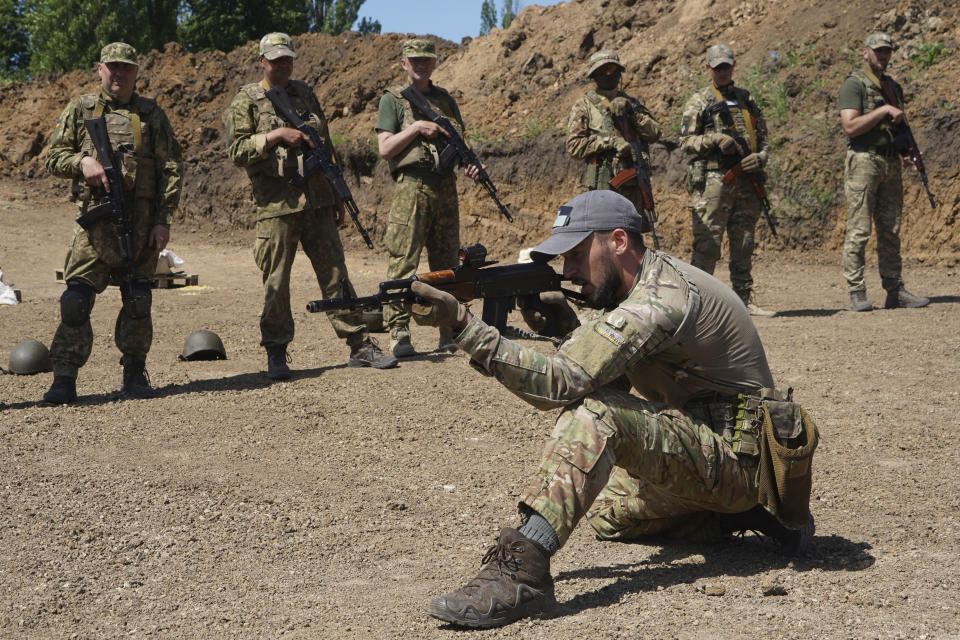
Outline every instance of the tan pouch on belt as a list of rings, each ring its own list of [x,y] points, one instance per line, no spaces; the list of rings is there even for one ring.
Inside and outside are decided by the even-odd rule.
[[[759,503],[776,516],[781,523],[797,530],[806,524],[810,516],[809,504],[812,485],[812,459],[819,440],[819,434],[816,426],[802,407],[797,403],[765,400],[762,404],[763,410],[763,424],[761,436],[761,453],[758,471]]]

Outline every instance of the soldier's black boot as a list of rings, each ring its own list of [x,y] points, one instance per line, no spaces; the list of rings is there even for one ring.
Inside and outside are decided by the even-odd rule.
[[[856,291],[850,292],[850,310],[857,312],[864,312],[871,311],[873,308],[866,296],[865,290]]]
[[[927,306],[930,302],[928,298],[914,295],[902,288],[892,291],[888,291],[884,306],[886,309],[901,308],[921,308]]]
[[[267,347],[268,365],[267,375],[270,380],[288,380],[291,376],[291,371],[288,365],[289,358],[284,344],[280,346]]]
[[[459,590],[433,599],[429,607],[430,615],[458,626],[486,628],[503,626],[521,618],[537,615],[546,611],[555,604],[554,582],[550,572],[550,556],[545,548],[511,528],[503,528],[496,544],[488,549],[482,560],[483,568],[478,575]]]
[[[51,386],[42,398],[42,402],[46,404],[57,405],[69,404],[77,401],[78,397],[76,391],[76,379],[65,375],[55,375]]]
[[[155,392],[150,384],[148,375],[145,368],[145,360],[132,358],[124,355],[123,362],[123,380],[121,389],[121,393],[132,398],[140,399],[155,398]]]

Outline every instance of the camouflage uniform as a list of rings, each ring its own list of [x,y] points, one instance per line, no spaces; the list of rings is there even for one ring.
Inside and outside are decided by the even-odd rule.
[[[343,278],[351,295],[356,295],[348,279],[343,250],[336,224],[335,193],[322,172],[316,172],[309,178],[303,192],[289,184],[290,178],[297,174],[303,153],[309,149],[305,144],[295,149],[280,145],[266,149],[266,134],[278,128],[291,126],[277,112],[265,92],[264,81],[243,86],[233,100],[224,116],[231,161],[245,169],[250,179],[257,208],[256,239],[254,258],[263,275],[265,298],[260,322],[262,347],[285,347],[294,337],[294,322],[290,305],[290,275],[298,244],[302,247],[311,262],[324,298],[338,295],[338,283]],[[313,91],[304,82],[289,80],[286,89],[295,110],[305,116],[304,121],[314,129],[330,150],[332,146],[325,117]],[[353,347],[361,343],[365,335],[361,312],[341,310],[327,313],[337,336]]]
[[[900,155],[894,143],[896,133],[893,123],[886,119],[867,133],[848,140],[848,148],[845,160],[845,176],[844,187],[848,210],[843,255],[844,274],[849,292],[864,291],[865,248],[870,236],[872,220],[876,222],[878,263],[883,289],[894,293],[903,287],[899,237],[902,206],[902,184]],[[840,90],[840,109],[854,109],[865,114],[886,103],[878,82],[889,82],[897,99],[897,108],[903,107],[903,92],[900,85],[884,74],[879,80],[871,72],[872,80],[864,70],[857,70],[846,79]]]
[[[83,123],[83,119],[104,116],[112,148],[118,158],[126,187],[124,196],[132,214],[132,240],[137,276],[146,280],[153,280],[159,249],[147,245],[151,229],[157,225],[170,226],[180,197],[182,173],[181,149],[175,139],[167,117],[155,101],[134,93],[128,103],[120,104],[105,91],[98,94],[83,95],[69,103],[59,118],[46,153],[45,166],[55,176],[74,179],[82,202],[81,209],[96,200],[100,189],[92,189],[85,183],[80,165],[83,156],[97,157]],[[102,220],[89,232],[76,225],[65,261],[63,281],[87,284],[93,291],[89,304],[92,309],[96,294],[102,293],[108,285],[120,283],[122,263],[116,234],[109,220]],[[77,327],[60,322],[51,346],[54,375],[76,378],[79,370],[86,362],[92,350],[93,332],[89,317]],[[123,306],[117,316],[114,335],[117,348],[124,354],[123,363],[144,359],[152,344],[153,328],[149,311],[144,317],[132,318]],[[135,131],[135,122],[139,122],[139,131]]]
[[[730,246],[729,270],[732,287],[744,301],[749,300],[753,285],[751,270],[755,226],[762,212],[762,206],[747,178],[741,175],[728,184],[723,184],[722,179],[726,171],[736,164],[738,155],[723,156],[713,141],[715,134],[722,133],[744,139],[750,147],[745,153],[767,153],[767,127],[757,104],[746,90],[731,84],[719,89],[712,84],[695,93],[685,105],[681,125],[681,149],[693,157],[688,165],[686,181],[688,191],[692,196],[693,250],[691,264],[711,274],[720,257],[723,235],[726,230]],[[734,122],[733,129],[725,128],[717,114],[709,118],[704,111],[720,99],[727,100]]]
[[[574,158],[586,162],[581,184],[586,190],[613,189],[608,182],[621,171],[633,167],[633,158],[626,159],[616,154],[616,148],[611,141],[616,137],[623,137],[616,128],[610,109],[610,99],[594,90],[590,90],[573,105],[567,123],[566,151]],[[629,119],[632,136],[643,141],[644,160],[649,166],[649,154],[646,149],[646,144],[658,141],[662,133],[661,128],[652,115],[640,102],[620,91],[616,96],[628,100],[633,109]],[[644,209],[640,189],[633,180],[616,191],[629,199],[640,212]]]
[[[459,234],[459,212],[455,168],[453,164],[437,172],[440,140],[430,140],[418,135],[418,139],[387,163],[396,184],[385,236],[385,244],[389,253],[387,280],[409,277],[416,272],[423,248],[427,248],[429,268],[434,271],[458,266]],[[380,101],[376,130],[398,133],[422,117],[400,93],[405,87],[396,86],[388,89]],[[464,125],[456,103],[447,91],[431,83],[431,90],[424,95],[436,112],[445,115],[463,135]],[[384,323],[389,326],[392,339],[409,334],[409,314],[399,305],[384,305]]]
[[[459,346],[471,355],[481,369],[495,377],[513,393],[542,410],[564,407],[545,449],[539,470],[522,498],[521,512],[541,514],[556,532],[561,546],[584,515],[602,539],[625,539],[652,533],[688,533],[711,512],[741,512],[757,505],[756,467],[758,450],[759,404],[749,395],[774,385],[760,339],[742,304],[728,287],[701,271],[656,251],[647,250],[632,290],[620,305],[575,330],[553,358],[500,337],[499,332],[475,317],[456,339]],[[638,396],[621,390],[632,385]]]

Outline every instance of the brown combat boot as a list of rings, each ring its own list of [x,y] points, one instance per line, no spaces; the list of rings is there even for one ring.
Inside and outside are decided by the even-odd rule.
[[[433,598],[428,609],[431,616],[459,626],[485,628],[504,626],[521,618],[543,613],[555,604],[554,584],[549,567],[549,554],[541,545],[525,537],[513,528],[502,528],[497,544],[488,549],[481,562],[484,567],[476,577],[458,591]]]

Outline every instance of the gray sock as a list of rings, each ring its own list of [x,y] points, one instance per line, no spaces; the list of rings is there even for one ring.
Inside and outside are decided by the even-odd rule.
[[[526,523],[523,524],[518,531],[526,537],[542,545],[550,555],[554,554],[557,550],[559,546],[559,540],[554,530],[547,520],[543,518],[538,512],[532,512]]]

